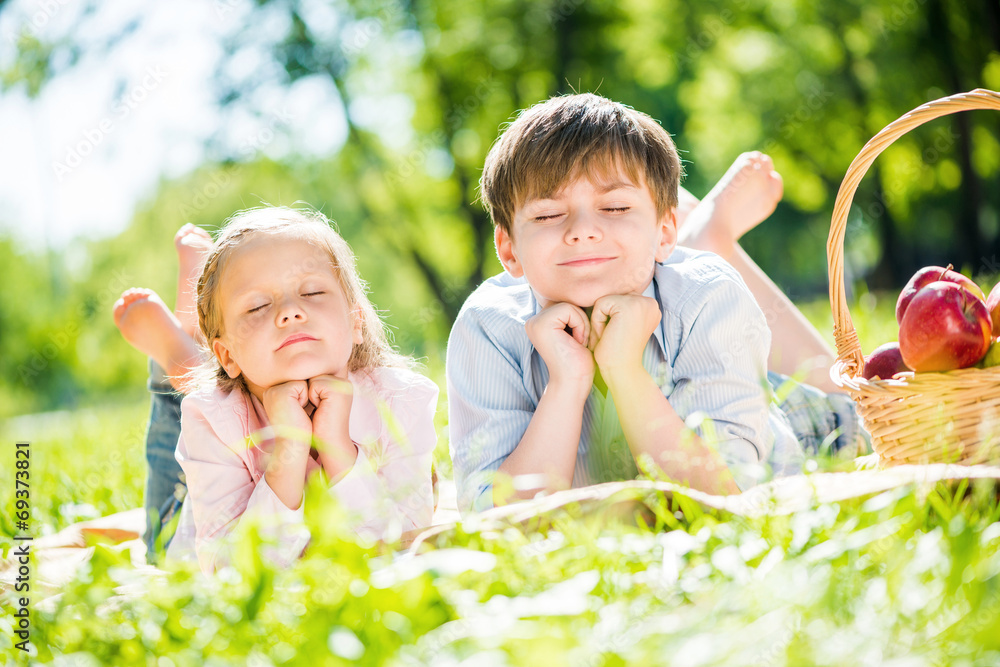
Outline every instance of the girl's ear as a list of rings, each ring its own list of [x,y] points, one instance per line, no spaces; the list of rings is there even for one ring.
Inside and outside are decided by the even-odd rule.
[[[517,278],[522,277],[524,273],[523,269],[517,257],[513,246],[513,242],[508,232],[498,225],[495,229],[495,245],[498,257],[505,269],[512,277]]]
[[[214,353],[220,364],[230,378],[235,379],[241,375],[241,369],[228,348],[222,341],[221,338],[216,338],[212,343],[212,348]]]
[[[360,345],[364,342],[363,327],[364,318],[360,306],[356,306],[352,311],[353,326],[352,339],[353,344]]]
[[[658,262],[663,262],[670,256],[677,243],[678,236],[676,212],[673,210],[668,210],[657,224],[658,240],[655,251],[655,260]]]

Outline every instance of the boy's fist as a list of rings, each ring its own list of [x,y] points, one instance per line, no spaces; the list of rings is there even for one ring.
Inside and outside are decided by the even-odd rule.
[[[583,388],[587,394],[593,382],[594,370],[594,358],[587,346],[591,333],[590,322],[583,310],[569,303],[557,303],[546,308],[528,320],[525,325],[527,336],[546,363],[550,375],[549,384],[573,386]]]
[[[588,345],[593,351],[594,358],[605,377],[621,368],[641,366],[643,353],[648,340],[660,323],[662,315],[655,299],[640,295],[629,294],[604,296],[596,301],[591,316],[591,331]]]

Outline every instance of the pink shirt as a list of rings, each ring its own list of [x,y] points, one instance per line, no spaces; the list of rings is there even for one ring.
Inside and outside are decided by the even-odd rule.
[[[255,397],[238,390],[226,394],[216,390],[191,394],[181,402],[182,428],[175,455],[185,473],[188,490],[176,532],[168,547],[168,558],[190,559],[196,555],[202,570],[209,573],[229,562],[227,536],[236,530],[243,516],[254,515],[265,517],[261,530],[278,543],[275,551],[267,556],[281,567],[289,564],[299,557],[311,538],[303,520],[303,505],[291,511],[274,493],[263,477],[275,442],[264,408]],[[359,445],[357,460],[349,472],[329,488],[351,515],[358,534],[366,539],[397,539],[402,532],[430,525],[433,511],[431,464],[436,438],[433,422],[438,392],[436,384],[424,377],[406,369],[383,367],[369,373],[350,373],[354,391],[349,423],[350,437]],[[306,477],[321,466],[310,457]],[[386,424],[379,407],[387,408],[393,424]]]

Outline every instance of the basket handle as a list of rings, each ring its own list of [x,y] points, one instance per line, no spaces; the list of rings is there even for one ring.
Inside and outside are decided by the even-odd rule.
[[[882,151],[907,132],[933,119],[961,111],[976,109],[991,109],[1000,111],[1000,93],[984,89],[976,89],[970,92],[953,95],[929,102],[911,111],[885,127],[868,142],[849,166],[838,192],[833,212],[827,250],[828,259],[830,299],[834,323],[834,335],[839,359],[848,375],[852,376],[863,367],[864,359],[860,344],[847,305],[843,266],[844,242],[847,218],[858,186],[872,164]]]

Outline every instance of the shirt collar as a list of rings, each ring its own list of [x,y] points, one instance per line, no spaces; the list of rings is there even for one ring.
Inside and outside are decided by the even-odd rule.
[[[654,276],[644,291],[643,296],[649,297],[654,299],[660,311],[660,322],[654,330],[654,336],[660,348],[662,354],[666,359],[666,349],[663,330],[664,322],[663,304],[659,294],[659,290],[654,271]]]

